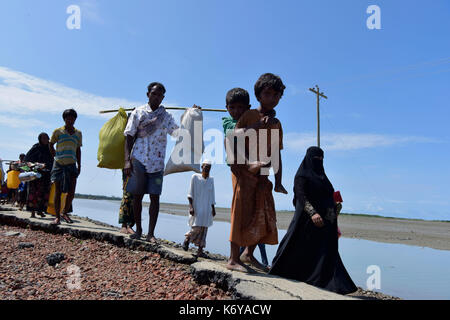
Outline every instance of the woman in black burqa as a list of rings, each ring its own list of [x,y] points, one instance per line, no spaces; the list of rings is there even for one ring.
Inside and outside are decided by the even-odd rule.
[[[29,182],[29,190],[27,202],[27,211],[31,211],[31,217],[35,217],[36,213],[42,217],[45,217],[44,211],[46,212],[49,196],[51,183],[50,182],[50,171],[53,165],[53,157],[50,152],[49,145],[49,136],[43,132],[38,137],[38,141],[28,152],[25,157],[25,161],[29,162],[45,164],[44,170],[40,170],[42,177],[33,181]]]
[[[269,273],[275,275],[308,283],[308,284],[341,294],[356,292],[357,288],[344,267],[338,251],[337,212],[333,196],[334,190],[324,171],[323,164],[323,150],[317,147],[310,147],[296,174],[294,184],[294,205],[296,210],[287,232],[280,244],[272,263],[272,267]]]

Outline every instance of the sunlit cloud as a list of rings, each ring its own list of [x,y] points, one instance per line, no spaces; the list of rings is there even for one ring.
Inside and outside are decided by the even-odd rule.
[[[80,4],[82,19],[85,18],[90,21],[99,24],[104,24],[105,22],[103,18],[100,14],[99,2],[92,0],[82,0]]]
[[[416,136],[401,136],[377,134],[349,133],[336,134],[332,133],[324,133],[321,137],[321,147],[327,150],[337,151],[341,151],[383,147],[413,143],[438,143],[438,140],[431,138]],[[285,142],[284,143],[288,150],[295,151],[304,151],[311,146],[317,145],[317,136],[313,133],[287,133],[284,138]]]
[[[7,112],[19,115],[25,115],[43,113],[61,114],[64,109],[71,108],[75,108],[78,114],[95,117],[110,117],[110,115],[100,115],[98,111],[105,110],[115,109],[121,106],[128,108],[142,105],[146,101],[131,101],[126,99],[113,97],[104,97],[65,86],[61,84],[43,79],[24,73],[9,69],[4,67],[0,67],[0,112]],[[174,115],[179,116],[181,112],[173,112]],[[166,103],[167,106],[173,106],[172,104]]]
[[[14,117],[10,116],[0,115],[0,125],[12,128],[27,128],[34,127],[45,128],[49,128],[49,124],[46,122],[36,119],[25,118],[19,117]]]

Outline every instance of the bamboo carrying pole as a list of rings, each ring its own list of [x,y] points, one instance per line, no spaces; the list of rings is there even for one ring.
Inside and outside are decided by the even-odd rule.
[[[213,109],[201,108],[202,111],[206,111],[223,112],[227,112],[227,110],[225,109]],[[165,107],[165,109],[172,110],[185,110],[190,108],[184,107]],[[120,109],[116,109],[112,110],[108,110],[100,111],[100,114],[116,112],[120,111],[118,110]],[[127,111],[132,111],[135,109],[133,108],[130,108],[126,109],[123,110]]]

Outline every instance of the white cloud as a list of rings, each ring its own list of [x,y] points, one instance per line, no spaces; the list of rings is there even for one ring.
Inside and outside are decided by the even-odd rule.
[[[81,19],[85,18],[90,21],[99,24],[104,24],[104,20],[103,19],[100,15],[100,11],[98,2],[93,0],[85,0],[80,3],[81,12]]]
[[[68,108],[75,108],[78,114],[100,117],[99,111],[103,110],[114,109],[120,106],[129,107],[135,107],[143,104],[145,101],[132,101],[120,98],[110,97],[104,97],[74,89],[55,82],[49,81],[3,67],[0,67],[0,112],[6,112],[23,115],[40,112],[59,114],[64,110]],[[178,116],[180,113],[174,112],[172,113]],[[111,117],[107,115],[101,117]]]
[[[0,115],[0,125],[2,126],[6,126],[12,128],[25,128],[34,127],[45,128],[49,128],[49,124],[45,122],[40,120],[27,118],[15,117],[10,116]]]
[[[411,136],[400,136],[376,134],[352,133],[334,134],[336,133],[326,133],[321,136],[321,146],[327,150],[341,151],[346,150],[353,150],[380,147],[387,147],[395,145],[411,143],[437,143],[437,140],[425,137]],[[293,151],[304,151],[310,146],[317,145],[317,136],[313,133],[287,133],[285,136],[285,144],[287,148]]]
[[[3,153],[3,150],[8,149],[8,151],[11,151],[11,149],[16,151],[17,150],[21,150],[19,151],[23,152],[23,145],[25,145],[25,143],[24,142],[20,143],[18,143],[14,141],[10,142],[0,142],[0,150],[1,148]]]

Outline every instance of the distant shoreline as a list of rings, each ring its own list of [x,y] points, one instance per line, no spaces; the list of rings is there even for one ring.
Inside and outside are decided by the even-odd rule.
[[[364,217],[369,218],[377,218],[390,219],[412,221],[436,222],[450,223],[450,220],[430,220],[409,218],[405,218],[384,216],[372,214],[356,213],[344,213],[344,212],[339,215],[344,216]],[[106,200],[119,201],[123,200],[120,197],[110,196],[93,195],[83,194],[75,194],[75,198],[81,199],[98,200]],[[292,210],[277,210],[277,214],[290,214],[292,215],[296,212]],[[161,203],[161,205],[172,206],[179,206],[185,208],[186,206],[185,204],[167,203]],[[230,210],[230,208],[216,207],[216,209],[221,210]],[[149,202],[144,201],[144,205]]]
[[[360,239],[386,243],[413,245],[414,246],[427,247],[440,250],[450,250],[450,221],[433,221],[413,219],[386,217],[373,215],[357,214],[341,214],[338,221],[339,227],[342,233],[342,237],[347,238]],[[180,204],[160,203],[160,211],[169,214],[183,216],[187,216],[188,208],[187,204]],[[287,229],[293,217],[293,211],[277,211],[277,227],[280,229]],[[230,208],[216,208],[216,221],[230,222]],[[76,198],[83,199],[100,200],[121,201],[121,198],[104,196],[84,195],[77,194]]]

